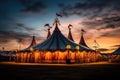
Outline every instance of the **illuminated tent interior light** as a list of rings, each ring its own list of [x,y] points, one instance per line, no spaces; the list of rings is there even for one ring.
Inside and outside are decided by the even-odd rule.
[[[67,45],[66,48],[66,49],[70,50],[68,49],[71,49],[71,45]]]
[[[30,47],[30,51],[34,51],[34,48],[32,47]]]
[[[78,50],[81,48],[78,46],[76,46],[75,49]]]

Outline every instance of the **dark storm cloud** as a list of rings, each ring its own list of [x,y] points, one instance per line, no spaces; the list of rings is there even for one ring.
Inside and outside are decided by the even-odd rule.
[[[30,27],[32,26],[28,26],[18,21],[20,20],[16,19],[17,18],[21,19],[20,15],[18,14],[21,8],[22,10],[23,6],[17,5],[18,4],[18,0],[2,0],[4,1],[0,1],[0,44],[5,44],[9,43],[13,40],[19,42],[21,39],[23,44],[25,42],[29,39],[30,40],[33,35],[33,32],[36,30],[33,28]],[[37,3],[29,3],[32,5],[30,6],[37,6]],[[27,6],[27,4],[30,4],[26,2],[27,3],[23,4]],[[27,7],[24,6],[24,11]],[[39,38],[42,39],[44,39],[40,36]],[[39,2],[38,2],[39,5],[41,3]],[[31,0],[27,0],[29,1]],[[37,36],[38,38],[38,35]]]
[[[16,23],[15,29],[19,30],[26,31],[26,33],[30,36],[34,35],[34,37],[35,35],[38,40],[43,40],[45,38],[43,37],[36,32],[41,32],[45,30],[33,28],[29,26],[24,25],[26,24],[20,23]],[[38,36],[39,36],[39,37],[38,38]]]
[[[116,21],[114,22],[120,21],[120,16],[114,16],[116,17],[105,18],[103,19],[107,22],[105,23],[108,23],[112,21]]]
[[[116,16],[112,17],[106,18],[101,18],[101,20],[95,20],[83,21],[79,24],[81,24],[85,26],[87,26],[85,27],[92,29],[90,28],[94,29],[92,28],[99,30],[112,29],[119,28],[120,26],[120,16]],[[101,27],[98,27],[99,26]]]
[[[101,20],[99,20],[95,21],[97,20],[92,21],[88,20],[90,21],[83,21],[80,23],[78,24],[81,24],[89,28],[95,28],[97,26],[103,25],[105,23]]]
[[[114,47],[120,47],[120,45],[113,45],[115,46],[111,46]]]
[[[0,38],[0,43],[3,44],[9,43],[10,41],[14,40],[18,41],[19,39],[30,38],[30,35],[29,34],[25,34],[20,32],[10,31],[0,31],[0,36],[1,40]]]
[[[82,19],[80,23],[79,24],[90,30],[93,29],[98,30],[99,33],[100,30],[113,29],[112,31],[108,32],[107,31],[103,33],[102,32],[100,36],[99,37],[99,38],[102,37],[109,37],[120,38],[119,33],[120,35],[120,31],[119,30],[115,30],[120,27],[120,13],[119,15],[120,11],[120,0],[114,1],[116,0],[82,0],[78,2],[77,2],[74,4],[61,4],[57,5],[61,8],[61,11],[60,11],[63,16],[67,16],[68,17],[74,15],[80,16],[80,19],[82,16]]]
[[[77,4],[72,5],[74,4],[70,4],[66,5],[64,3],[64,6],[61,6],[61,13],[65,16],[77,15],[82,16],[89,18],[94,18],[98,16],[114,15],[118,14],[117,11],[118,13],[118,9],[120,9],[120,5],[119,7],[120,1],[119,0],[115,1],[116,0],[83,0],[85,1],[80,0],[82,1],[75,3]],[[110,12],[113,11],[115,12]]]
[[[34,30],[36,29],[28,27],[24,24],[20,23],[16,23],[17,27],[16,25],[16,28],[20,28],[25,30],[29,32]]]
[[[16,23],[8,22],[10,23],[6,22],[9,24],[2,23],[4,24],[0,24],[0,42],[1,44],[5,44],[11,42],[13,40],[15,40],[19,42],[21,39],[23,44],[27,39],[31,39],[31,35],[32,37],[33,35],[32,31],[35,31],[35,29],[28,27],[24,24],[20,23]],[[41,38],[39,40],[44,38],[40,37],[42,36],[38,37]]]
[[[107,18],[102,18],[99,20],[93,20],[89,21],[91,20],[87,21],[84,21],[79,24],[81,24],[88,28],[89,29],[95,29],[99,31],[104,30],[103,34],[102,32],[101,35],[97,38],[103,37],[107,37],[120,38],[119,33],[120,35],[120,16],[116,16]],[[104,31],[108,29],[112,29],[109,31]]]
[[[105,51],[109,51],[109,49],[105,48],[100,48],[97,50],[104,52]]]
[[[8,31],[5,30],[3,31],[0,30],[0,44],[6,44],[12,41],[13,40],[17,41],[18,42],[25,43],[26,41],[30,41],[31,40],[33,35],[30,34],[32,33],[25,33],[18,31],[20,32],[12,30]],[[43,40],[44,38],[40,36],[36,36],[36,39],[39,40]]]
[[[97,29],[97,30],[101,30],[110,29],[114,29],[118,27],[120,27],[120,26],[118,26],[112,23],[108,23],[110,24],[107,24],[104,26]]]
[[[105,25],[106,23],[106,26],[100,28],[97,30],[106,29],[114,29],[120,27],[120,16],[114,16],[116,17],[105,18],[102,20]]]
[[[35,1],[31,0],[19,0],[20,2],[24,7],[25,8],[20,11],[24,13],[30,13],[28,12],[35,13],[42,12],[43,10],[47,8],[47,7],[44,3],[40,1],[36,1],[36,0]]]
[[[104,33],[101,35],[99,36],[102,37],[109,37],[120,38],[120,37],[119,33],[120,35],[120,29],[116,29],[116,30],[109,31]]]

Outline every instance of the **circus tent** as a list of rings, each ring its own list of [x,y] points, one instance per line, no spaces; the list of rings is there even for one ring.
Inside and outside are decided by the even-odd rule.
[[[108,54],[108,59],[112,62],[118,62],[119,61],[120,63],[120,47],[118,48],[113,52],[109,55]]]
[[[115,55],[120,55],[120,46],[119,48],[115,50],[112,54]]]
[[[101,57],[101,55],[100,54],[95,52],[95,51],[84,45],[75,43],[75,42],[69,39],[68,39],[63,35],[58,27],[58,25],[60,25],[58,18],[55,18],[54,25],[55,23],[55,28],[51,36],[49,36],[46,40],[41,43],[27,48],[19,52],[17,52],[16,61],[19,62],[38,62],[47,61],[51,62],[55,61],[62,62],[66,62],[64,61],[68,58],[70,58],[72,62],[76,62],[77,59],[77,62],[92,62],[99,61]],[[84,40],[83,42],[85,43]],[[71,32],[70,33],[71,35]]]

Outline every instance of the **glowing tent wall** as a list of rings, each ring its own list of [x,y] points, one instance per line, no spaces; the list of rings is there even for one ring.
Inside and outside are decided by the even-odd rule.
[[[55,52],[47,51],[43,51],[35,50],[37,51],[29,52],[17,52],[16,57],[16,62],[32,62],[37,63],[50,62],[54,62],[65,63],[68,56],[68,52],[67,50],[65,51],[53,51]],[[101,60],[101,54],[94,52],[88,51],[90,52],[82,51],[83,52],[79,51],[70,51],[69,54],[70,54],[70,58],[71,62],[76,63],[81,63],[92,62],[96,62]]]

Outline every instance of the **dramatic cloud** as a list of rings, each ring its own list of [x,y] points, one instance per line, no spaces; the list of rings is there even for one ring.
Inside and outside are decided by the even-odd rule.
[[[114,16],[116,17],[102,18],[98,18],[101,20],[94,20],[90,21],[92,20],[86,21],[82,21],[80,24],[87,26],[89,28],[96,28],[97,30],[110,29],[114,29],[120,27],[120,16]]]
[[[106,29],[114,29],[120,27],[120,16],[116,16],[116,17],[105,18],[102,20],[103,24],[106,24],[106,26],[100,28],[97,30]]]
[[[87,18],[92,19],[99,16],[100,17],[105,17],[103,16],[107,17],[106,16],[114,15],[118,15],[119,13],[118,14],[118,9],[120,9],[120,5],[119,7],[120,1],[117,1],[117,2],[113,0],[86,0],[82,1],[82,0],[74,4],[70,4],[66,5],[64,3],[64,6],[61,6],[61,13],[65,16],[69,16],[74,15],[83,16]]]
[[[115,45],[110,47],[118,47],[116,48],[120,47],[120,45]]]
[[[102,48],[97,49],[101,52],[108,51],[110,49]]]
[[[10,24],[0,24],[1,28],[0,32],[0,36],[1,40],[0,38],[0,43],[3,44],[11,42],[13,40],[18,41],[16,42],[22,41],[20,42],[25,43],[27,40],[28,42],[30,38],[31,39],[33,35],[33,32],[36,32],[36,31],[34,28],[28,27],[24,24],[20,23],[13,24],[15,23],[10,22]],[[44,38],[42,36],[38,36],[38,34],[36,33],[37,36],[35,37],[39,40],[43,40]]]
[[[109,31],[102,33],[103,34],[99,36],[103,37],[109,37],[120,38],[119,33],[120,35],[120,28],[115,30]]]
[[[82,1],[83,0],[79,1],[74,4],[61,4],[57,5],[61,8],[61,13],[63,16],[67,16],[67,17],[75,15],[80,16],[81,19],[82,17],[82,19],[79,24],[80,25],[89,30],[89,33],[91,30],[91,34],[93,30],[96,30],[97,34],[100,34],[95,36],[97,36],[97,38],[100,37],[112,37],[119,38],[119,35],[117,34],[120,34],[119,30],[117,30],[120,26],[120,16],[119,12],[120,14],[119,8],[120,10],[120,5],[119,7],[120,1],[118,0],[117,2],[114,0],[86,0]],[[110,31],[105,31],[106,30],[108,29],[114,29]],[[102,31],[103,29],[104,31]]]
[[[30,31],[36,30],[33,28],[28,27],[21,23],[16,23],[17,26],[15,27],[23,29],[29,32]]]
[[[30,13],[28,12],[35,13],[42,12],[43,10],[47,8],[48,7],[44,4],[42,4],[44,3],[39,1],[25,0],[20,0],[21,3],[25,8],[20,11],[24,13]]]
[[[16,41],[20,39],[29,38],[30,38],[30,35],[28,34],[20,33],[20,32],[8,31],[10,32],[6,31],[0,31],[0,35],[1,39],[0,38],[0,43],[3,44],[7,43],[13,40],[17,40]]]

